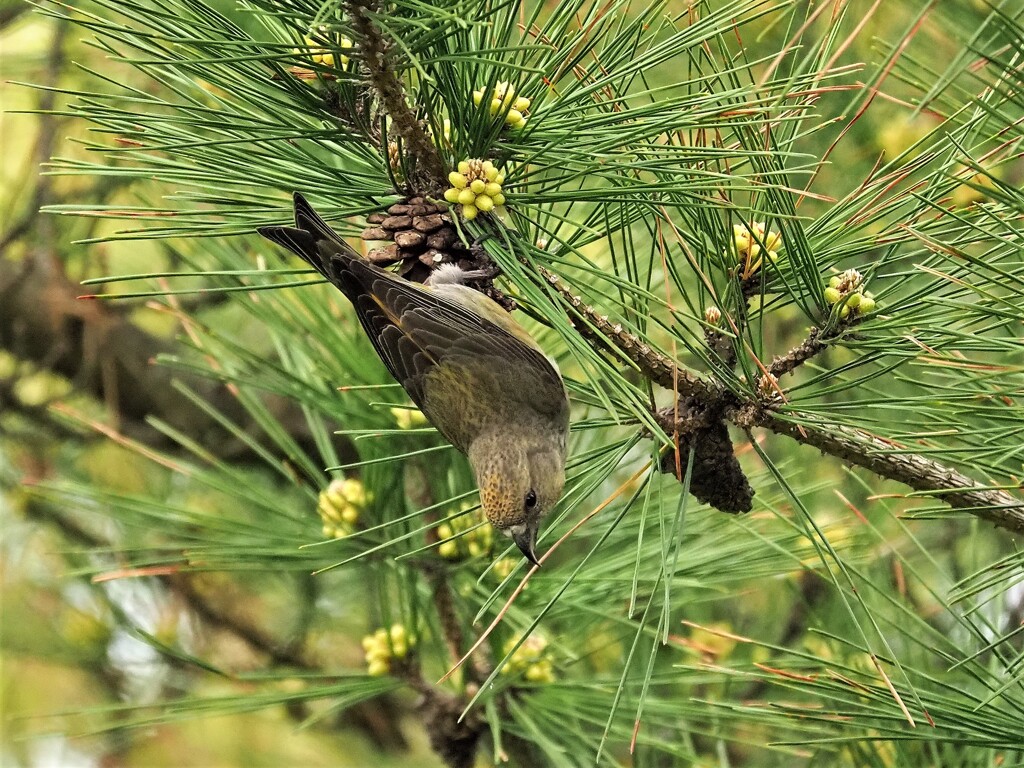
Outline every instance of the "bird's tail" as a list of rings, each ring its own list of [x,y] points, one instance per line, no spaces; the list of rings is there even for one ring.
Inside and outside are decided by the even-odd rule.
[[[344,262],[352,259],[359,261],[359,256],[314,210],[307,201],[298,191],[293,194],[296,227],[276,226],[261,227],[256,230],[260,235],[289,250],[303,259],[329,280],[335,283],[335,276],[329,262],[333,258],[340,258]]]

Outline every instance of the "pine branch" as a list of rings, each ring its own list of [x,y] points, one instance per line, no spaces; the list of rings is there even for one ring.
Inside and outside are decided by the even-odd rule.
[[[776,357],[768,367],[768,372],[777,379],[784,375],[793,371],[798,367],[824,350],[828,348],[828,339],[823,336],[821,329],[813,326],[809,331],[806,339],[799,345],[788,351],[785,355]]]
[[[869,470],[882,477],[903,483],[918,491],[927,492],[955,508],[970,512],[1000,527],[1024,534],[1024,501],[1003,490],[986,488],[957,470],[921,455],[904,451],[901,447],[865,431],[834,424],[807,425],[790,423],[765,411],[755,415],[750,423],[793,438],[799,442],[819,448],[825,453]],[[748,422],[747,412],[740,408],[733,413],[733,420],[739,427]]]
[[[583,322],[573,323],[576,329],[597,351],[605,353],[609,342],[635,364],[649,380],[682,396],[692,396],[706,401],[715,400],[722,394],[720,388],[696,375],[677,366],[671,359],[652,348],[641,340],[597,312],[560,282],[558,276],[543,267],[537,266],[538,271],[560,294]]]
[[[441,157],[426,131],[409,106],[404,86],[398,77],[391,55],[391,45],[372,19],[379,6],[375,0],[346,0],[345,5],[370,83],[377,94],[386,114],[392,119],[392,128],[402,141],[408,156],[413,192],[439,196],[445,187],[446,173]]]
[[[618,325],[600,315],[560,283],[557,277],[543,268],[538,268],[585,323],[575,324],[582,336],[598,351],[604,353],[608,342],[631,360],[648,380],[674,392],[676,396],[696,399],[709,411],[720,407],[725,418],[741,428],[761,427],[790,437],[849,463],[865,468],[884,478],[899,481],[918,491],[931,493],[950,506],[970,512],[1002,528],[1024,534],[1024,501],[1003,490],[985,488],[959,471],[924,456],[904,451],[900,447],[868,432],[834,424],[797,424],[782,419],[760,401],[752,398],[744,400],[686,370]],[[823,349],[826,342],[813,332],[806,343],[772,364],[772,369],[784,374]],[[692,424],[682,424],[676,428],[677,433],[692,430]],[[668,410],[655,414],[663,420]]]
[[[0,348],[75,382],[80,389],[103,401],[122,428],[151,445],[167,446],[167,438],[146,422],[154,416],[198,440],[214,454],[223,458],[250,461],[255,458],[249,448],[219,428],[210,417],[171,385],[175,379],[185,380],[206,399],[247,429],[253,420],[224,384],[178,373],[168,367],[151,364],[156,357],[176,349],[173,343],[142,330],[128,317],[97,301],[79,301],[80,287],[69,281],[57,256],[56,244],[44,233],[39,233],[39,247],[19,263],[0,255]],[[295,404],[280,398],[270,398],[271,407],[298,442],[312,452],[316,448],[303,412]]]

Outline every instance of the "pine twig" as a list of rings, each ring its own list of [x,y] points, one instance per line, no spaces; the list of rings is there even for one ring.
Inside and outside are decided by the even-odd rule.
[[[585,304],[582,299],[561,283],[557,275],[543,267],[536,266],[540,273],[566,301],[585,323],[573,323],[577,331],[598,351],[605,352],[607,341],[635,364],[648,379],[683,396],[691,396],[706,400],[717,400],[722,394],[721,388],[679,367],[669,358],[651,347],[635,336]]]
[[[1004,490],[985,488],[963,473],[927,457],[905,451],[900,447],[866,431],[833,424],[797,424],[784,420],[756,400],[741,401],[736,396],[686,370],[624,329],[600,315],[560,283],[556,275],[539,266],[539,271],[586,323],[576,323],[578,331],[599,352],[609,343],[630,359],[647,379],[681,395],[703,401],[710,408],[725,402],[724,417],[741,428],[762,427],[818,448],[824,453],[869,470],[884,478],[898,481],[918,491],[929,492],[950,506],[967,511],[1004,529],[1024,534],[1024,501]],[[824,340],[812,334],[803,345],[771,365],[782,373],[787,372],[821,350]]]
[[[1004,490],[985,488],[973,479],[955,469],[921,455],[904,451],[902,447],[863,430],[832,424],[793,424],[765,411],[753,419],[753,424],[790,437],[849,463],[865,468],[884,478],[898,481],[918,491],[929,492],[953,508],[962,509],[1008,530],[1024,534],[1024,501]],[[741,417],[733,420],[742,427]]]
[[[397,74],[390,53],[390,45],[372,18],[378,7],[376,0],[347,0],[344,4],[371,86],[377,94],[385,113],[392,119],[392,128],[402,141],[410,162],[414,192],[438,197],[446,185],[446,169],[436,147],[408,104],[404,87]]]
[[[812,327],[809,332],[807,338],[799,345],[788,351],[785,355],[775,357],[768,368],[768,372],[777,379],[784,375],[793,371],[798,367],[827,348],[828,344],[820,329],[816,327]]]

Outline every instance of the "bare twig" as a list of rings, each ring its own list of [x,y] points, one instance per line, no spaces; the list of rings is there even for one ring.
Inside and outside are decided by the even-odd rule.
[[[568,288],[562,284],[556,275],[543,267],[537,266],[538,270],[565,300],[583,322],[574,322],[574,328],[599,351],[606,352],[609,343],[637,366],[648,379],[683,396],[692,396],[707,400],[717,400],[723,392],[719,387],[678,366],[672,360],[627,331],[619,324],[613,323],[605,316],[599,314]]]
[[[882,477],[903,483],[918,491],[926,492],[952,507],[962,509],[1008,530],[1024,533],[1024,500],[1004,490],[987,488],[955,469],[921,455],[910,452],[902,447],[863,430],[832,424],[790,423],[767,411],[754,416],[752,424],[786,435],[849,463],[868,469]],[[739,424],[746,419],[738,410],[734,421]]]
[[[768,369],[769,373],[777,378],[791,372],[804,363],[827,348],[828,343],[822,336],[821,330],[816,327],[812,327],[809,332],[807,338],[799,345],[788,351],[785,355],[774,358]]]

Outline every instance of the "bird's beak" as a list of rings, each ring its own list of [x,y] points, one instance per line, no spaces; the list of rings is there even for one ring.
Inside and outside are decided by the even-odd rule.
[[[537,532],[537,527],[526,525],[520,531],[512,532],[512,537],[515,543],[525,558],[532,564],[539,567],[541,565],[536,556],[535,551]]]

